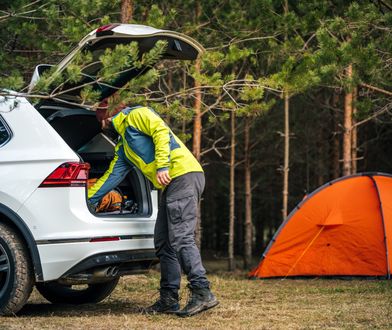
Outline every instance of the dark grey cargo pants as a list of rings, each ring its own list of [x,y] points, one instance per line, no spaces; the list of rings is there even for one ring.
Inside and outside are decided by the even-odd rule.
[[[156,254],[160,261],[161,275],[161,288],[170,289],[180,289],[181,268],[186,275],[191,286],[197,288],[202,288],[209,287],[209,282],[206,277],[206,272],[201,261],[200,253],[195,243],[195,230],[197,222],[197,206],[204,188],[205,181],[203,172],[192,172],[173,179],[170,184],[166,187],[162,194],[156,223],[154,237]]]

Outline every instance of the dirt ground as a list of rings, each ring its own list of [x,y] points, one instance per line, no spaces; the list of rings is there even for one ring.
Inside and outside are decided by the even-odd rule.
[[[317,279],[305,280],[248,280],[245,273],[216,273],[210,276],[214,291],[220,302],[219,306],[211,310],[193,317],[185,319],[167,315],[148,316],[140,313],[139,308],[148,305],[156,299],[159,282],[159,273],[153,270],[148,274],[122,278],[119,285],[110,297],[101,303],[94,305],[72,306],[50,304],[34,291],[28,303],[16,317],[0,317],[0,329],[103,329],[107,330],[128,329],[320,329],[338,329],[369,328],[392,329],[392,281],[385,281],[353,280],[354,281]],[[182,304],[186,303],[187,295],[185,286],[182,290]]]

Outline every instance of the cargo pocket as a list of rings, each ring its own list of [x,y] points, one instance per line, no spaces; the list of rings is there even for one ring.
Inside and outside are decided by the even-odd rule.
[[[169,219],[173,224],[178,223],[182,221],[191,219],[197,217],[197,205],[194,195],[190,196],[184,197],[183,198],[167,202],[167,207]]]

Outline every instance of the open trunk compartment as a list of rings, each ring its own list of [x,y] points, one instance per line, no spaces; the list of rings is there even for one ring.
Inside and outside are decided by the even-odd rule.
[[[54,105],[46,105],[40,107],[38,110],[71,148],[77,153],[81,160],[88,162],[91,166],[89,178],[98,178],[104,174],[114,156],[114,151],[115,143],[102,133],[100,126],[96,119],[94,112],[84,109],[77,108],[72,109]],[[117,188],[124,197],[125,204],[121,211],[100,213],[96,213],[97,216],[106,216],[133,217],[148,216],[152,214],[151,190],[151,184],[137,168],[131,170]]]

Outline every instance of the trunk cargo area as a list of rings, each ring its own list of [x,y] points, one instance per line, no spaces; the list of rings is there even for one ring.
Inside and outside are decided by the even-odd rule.
[[[101,129],[94,112],[88,110],[77,108],[64,108],[64,106],[42,105],[37,109],[41,114],[57,132],[63,139],[78,155],[81,160],[90,164],[89,179],[101,177],[109,167],[110,163],[114,156],[114,149],[116,142],[112,140],[101,132]],[[94,213],[98,216],[103,216],[107,215],[120,217],[125,216],[129,217],[138,216],[148,216],[152,213],[151,196],[151,184],[138,169],[132,169],[116,189],[123,197],[123,201],[121,210],[110,212],[106,212]]]

